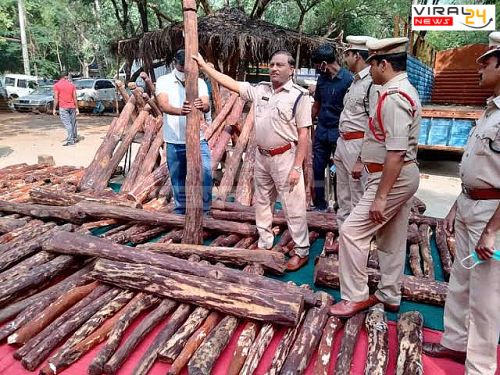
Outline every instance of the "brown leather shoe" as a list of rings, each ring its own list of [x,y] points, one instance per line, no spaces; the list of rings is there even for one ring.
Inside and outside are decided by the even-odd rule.
[[[375,303],[373,304],[382,303],[384,306],[384,310],[390,312],[395,313],[399,312],[400,308],[400,305],[398,304],[390,304],[382,301],[377,297],[374,294],[369,296]]]
[[[378,303],[378,300],[376,301],[371,297],[366,300],[358,302],[354,302],[345,300],[339,302],[330,307],[329,314],[335,316],[343,318],[349,318],[353,316],[359,312],[366,310],[370,307]]]
[[[447,358],[459,363],[464,364],[466,360],[466,352],[458,351],[450,349],[438,343],[423,343],[423,353],[429,356],[440,358]]]
[[[295,254],[289,260],[287,264],[287,270],[290,271],[295,271],[307,264],[309,257],[307,256],[303,257],[299,257],[299,256]]]

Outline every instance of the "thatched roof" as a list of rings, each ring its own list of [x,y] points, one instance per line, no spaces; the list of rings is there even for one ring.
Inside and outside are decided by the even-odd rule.
[[[297,31],[285,28],[260,20],[252,19],[242,11],[236,8],[225,8],[215,13],[198,19],[198,31],[200,52],[211,62],[221,61],[225,65],[233,65],[243,61],[253,64],[267,62],[273,52],[282,49],[288,50],[295,56],[298,45],[301,45],[301,60],[308,59],[312,51],[321,43],[329,42],[333,44],[333,40],[301,34]],[[171,61],[176,50],[183,47],[184,43],[182,22],[163,29],[147,33],[141,37],[119,41],[115,47],[115,53],[130,62],[134,60],[142,60],[145,70],[149,70],[154,60],[164,60],[167,64]]]

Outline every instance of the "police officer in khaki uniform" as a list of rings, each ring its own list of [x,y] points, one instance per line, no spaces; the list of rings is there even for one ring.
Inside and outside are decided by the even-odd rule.
[[[417,92],[408,80],[406,72],[406,56],[407,38],[391,38],[366,42],[370,53],[368,60],[371,66],[371,73],[374,84],[383,85],[380,90],[375,113],[369,121],[369,129],[364,140],[361,153],[361,159],[368,174],[366,191],[341,228],[339,244],[339,269],[342,301],[331,307],[330,314],[342,317],[349,317],[379,302],[383,302],[387,310],[396,312],[399,308],[401,296],[401,278],[403,273],[406,251],[407,231],[411,199],[419,186],[419,172],[416,162],[417,144],[421,114],[421,106]],[[366,267],[371,238],[376,235],[381,276],[376,294],[370,297],[367,282],[368,278]]]
[[[471,133],[465,148],[460,169],[460,175],[462,182],[462,192],[445,219],[445,230],[450,234],[455,232],[457,255],[452,269],[445,306],[444,323],[445,329],[440,344],[426,343],[423,348],[425,354],[437,357],[447,357],[465,364],[465,374],[494,375],[497,367],[497,346],[500,334],[500,261],[491,259],[494,250],[500,251],[500,32],[490,33],[491,49],[477,59],[480,66],[480,86],[491,90],[495,93],[487,102],[486,110]],[[469,269],[471,259],[465,259],[474,251],[482,262]]]
[[[339,125],[340,136],[338,140],[334,160],[336,168],[337,198],[338,203],[337,220],[339,229],[355,205],[356,205],[363,194],[365,179],[364,167],[360,158],[362,142],[368,127],[368,119],[371,107],[375,106],[377,98],[377,92],[381,87],[373,84],[370,72],[370,67],[366,61],[368,54],[367,41],[374,38],[366,36],[347,36],[346,40],[349,44],[344,53],[344,59],[349,69],[354,75],[354,79],[344,98],[344,108],[340,116]]]
[[[194,56],[202,71],[230,90],[238,92],[243,99],[252,101],[255,109],[255,134],[258,148],[254,170],[256,222],[259,234],[259,248],[271,249],[274,238],[272,230],[272,211],[277,195],[280,196],[287,220],[288,228],[295,243],[294,254],[288,263],[288,270],[296,270],[307,263],[309,251],[309,240],[306,213],[306,200],[302,164],[307,151],[308,137],[308,128],[311,124],[311,105],[307,90],[293,83],[292,79],[295,62],[291,54],[285,51],[278,51],[272,55],[269,65],[270,82],[262,82],[254,86],[246,82],[238,82],[208,66],[200,55]]]

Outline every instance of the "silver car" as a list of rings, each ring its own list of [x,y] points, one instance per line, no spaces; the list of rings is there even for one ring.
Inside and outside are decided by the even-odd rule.
[[[46,86],[40,86],[34,91],[30,94],[13,100],[13,105],[15,110],[20,111],[31,111],[51,113],[54,104],[53,93],[53,85],[48,85]]]

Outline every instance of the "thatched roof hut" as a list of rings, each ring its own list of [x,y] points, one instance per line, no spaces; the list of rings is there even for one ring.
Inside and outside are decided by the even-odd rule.
[[[233,76],[248,64],[266,63],[273,52],[282,49],[289,51],[295,56],[299,45],[301,61],[307,61],[311,53],[319,44],[327,42],[334,44],[334,40],[307,35],[260,20],[251,18],[242,11],[236,8],[225,8],[213,14],[198,19],[198,30],[200,50],[207,60],[219,66],[221,70]],[[163,29],[147,33],[141,37],[118,41],[114,48],[116,54],[130,63],[134,60],[142,60],[145,71],[150,71],[154,61],[161,60],[168,64],[173,58],[173,53],[184,45],[183,30],[183,23],[178,23]]]

